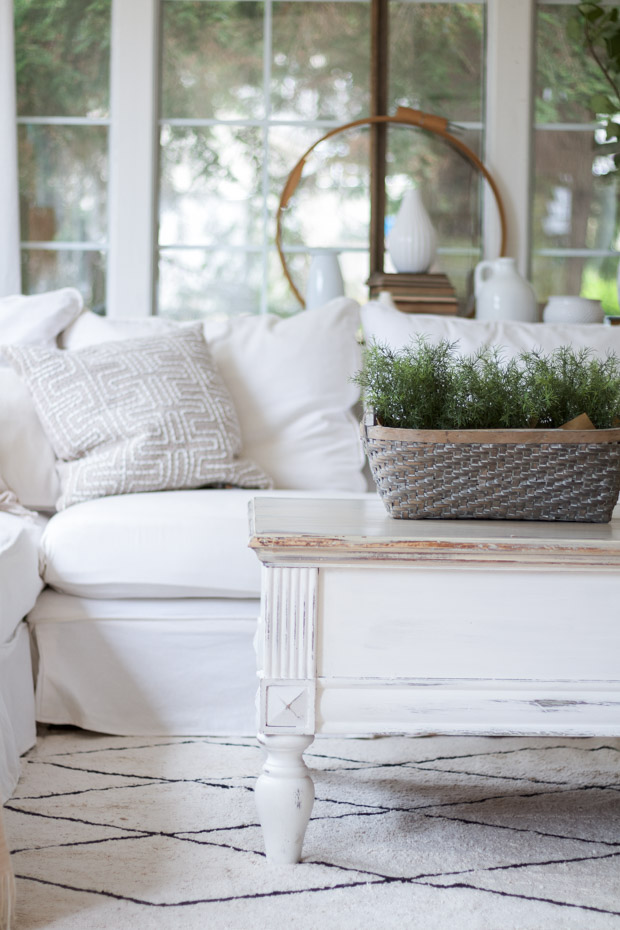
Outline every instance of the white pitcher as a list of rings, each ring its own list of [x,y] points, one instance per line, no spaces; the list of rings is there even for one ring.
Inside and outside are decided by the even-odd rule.
[[[476,306],[476,318],[480,320],[510,320],[526,322],[538,322],[538,310],[536,296],[531,284],[518,273],[514,258],[499,258],[493,261],[482,261],[476,266],[474,279]]]

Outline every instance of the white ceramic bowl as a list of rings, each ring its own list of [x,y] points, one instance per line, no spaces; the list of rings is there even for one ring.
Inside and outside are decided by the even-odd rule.
[[[543,323],[574,323],[579,324],[602,323],[604,319],[604,315],[600,300],[574,296],[562,296],[558,295],[549,297],[548,302],[543,311]]]

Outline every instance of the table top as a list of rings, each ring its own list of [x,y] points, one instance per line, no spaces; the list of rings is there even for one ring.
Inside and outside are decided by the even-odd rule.
[[[450,520],[405,520],[390,518],[377,494],[358,499],[256,498],[250,506],[250,546],[264,562],[294,556],[303,561],[321,561],[348,558],[460,561],[557,563],[620,568],[620,509],[616,509],[612,522],[604,524],[522,521]]]

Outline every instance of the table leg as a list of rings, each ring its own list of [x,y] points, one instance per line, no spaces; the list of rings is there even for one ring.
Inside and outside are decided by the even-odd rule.
[[[314,785],[302,757],[303,753],[313,741],[314,737],[310,735],[269,735],[259,734],[258,739],[266,748],[267,756],[262,773],[258,779],[255,791],[257,809],[263,832],[267,859],[276,864],[295,863],[300,861],[303,841],[314,800]]]

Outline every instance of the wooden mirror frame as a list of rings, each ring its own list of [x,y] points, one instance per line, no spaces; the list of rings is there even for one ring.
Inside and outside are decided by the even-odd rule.
[[[301,305],[305,307],[305,301],[292,279],[282,247],[282,213],[287,206],[299,183],[308,157],[319,144],[340,133],[355,127],[366,125],[397,124],[421,129],[441,138],[454,149],[480,172],[491,188],[498,209],[501,233],[500,256],[505,255],[506,239],[506,219],[504,207],[496,183],[477,155],[460,140],[448,131],[448,119],[405,107],[399,107],[393,116],[378,115],[360,119],[344,124],[329,131],[305,151],[288,176],[281,195],[277,211],[276,232],[276,245],[285,276],[293,292]]]

